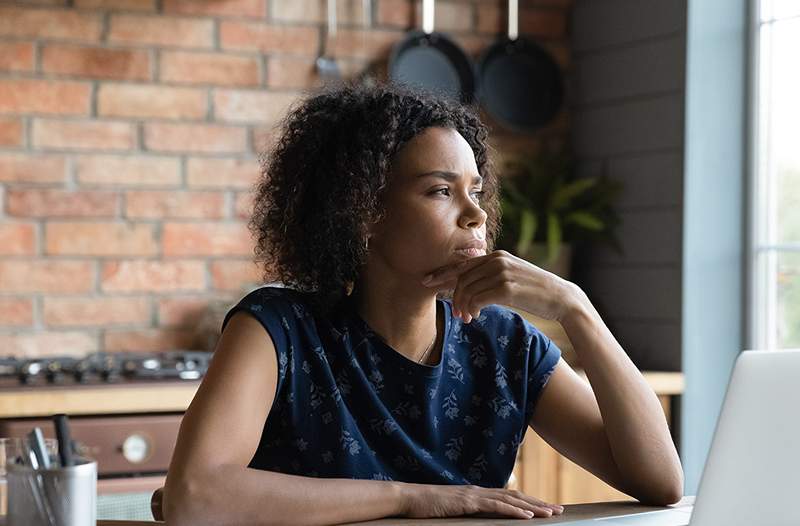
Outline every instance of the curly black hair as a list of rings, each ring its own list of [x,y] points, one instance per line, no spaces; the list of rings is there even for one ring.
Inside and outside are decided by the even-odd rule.
[[[484,181],[480,205],[487,213],[487,250],[492,251],[500,226],[499,186],[489,158],[488,129],[480,120],[476,110],[420,90],[394,84],[369,85],[346,82],[319,89],[294,105],[279,124],[281,131],[271,150],[261,155],[261,175],[256,184],[252,217],[248,225],[256,240],[256,261],[263,264],[265,282],[277,281],[300,292],[313,292],[313,303],[327,311],[347,293],[347,287],[355,281],[367,259],[366,239],[368,226],[379,221],[385,214],[382,191],[386,188],[394,156],[406,143],[429,127],[447,127],[458,131],[472,148],[479,172]]]

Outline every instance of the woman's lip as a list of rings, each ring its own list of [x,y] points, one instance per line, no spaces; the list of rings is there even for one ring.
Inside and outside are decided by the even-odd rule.
[[[469,257],[475,257],[480,256],[485,254],[485,250],[481,248],[464,248],[455,250],[456,253]]]

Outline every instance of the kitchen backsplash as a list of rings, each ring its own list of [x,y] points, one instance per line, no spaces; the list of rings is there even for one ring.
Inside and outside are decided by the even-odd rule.
[[[0,356],[80,355],[94,351],[133,351],[207,347],[207,317],[258,284],[261,272],[252,262],[252,242],[246,227],[250,206],[250,188],[259,173],[258,155],[268,146],[275,122],[292,102],[319,83],[314,64],[324,34],[325,0],[28,0],[0,3]],[[339,30],[327,46],[346,75],[356,75],[367,69],[382,76],[391,47],[410,28],[420,27],[420,3],[404,0],[338,0]],[[436,2],[436,30],[447,32],[475,56],[505,30],[506,1],[453,0]],[[571,0],[520,0],[520,32],[537,40],[552,53],[567,75],[570,68],[568,25]],[[566,143],[569,129],[568,111],[564,108],[552,124],[533,135],[514,135],[491,124],[497,154]]]

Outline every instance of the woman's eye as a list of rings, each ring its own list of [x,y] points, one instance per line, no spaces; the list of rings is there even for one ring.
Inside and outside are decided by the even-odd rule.
[[[442,188],[431,192],[434,194],[444,192],[446,192],[441,195],[449,195],[449,188]],[[485,193],[485,192],[481,190],[482,191],[475,191],[470,195],[476,195],[479,200]]]

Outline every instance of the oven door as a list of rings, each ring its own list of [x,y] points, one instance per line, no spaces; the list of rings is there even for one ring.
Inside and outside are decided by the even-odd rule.
[[[158,414],[70,416],[70,430],[80,455],[98,461],[98,518],[111,519],[152,520],[150,512],[150,498],[154,490],[163,486],[183,413]],[[39,418],[0,419],[0,436],[11,437],[23,437],[35,427],[41,427],[45,437],[54,438],[55,432],[52,420]]]

